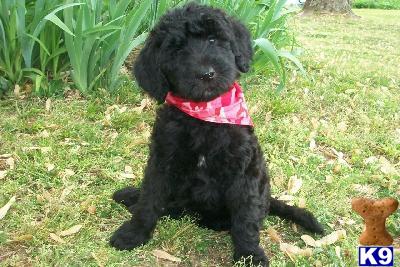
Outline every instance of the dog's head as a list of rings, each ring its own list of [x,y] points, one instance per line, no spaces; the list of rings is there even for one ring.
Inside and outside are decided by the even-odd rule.
[[[172,10],[162,17],[150,34],[135,64],[134,74],[140,86],[151,96],[159,102],[163,102],[168,91],[183,98],[195,101],[208,101],[227,91],[241,72],[247,72],[253,55],[250,34],[246,27],[237,20],[229,16],[221,10],[192,3],[182,8]]]

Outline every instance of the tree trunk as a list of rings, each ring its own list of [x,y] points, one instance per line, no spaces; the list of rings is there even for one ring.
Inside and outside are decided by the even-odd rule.
[[[352,0],[306,0],[303,10],[303,14],[315,13],[324,14],[343,14],[348,15],[355,16],[353,12],[352,11]]]

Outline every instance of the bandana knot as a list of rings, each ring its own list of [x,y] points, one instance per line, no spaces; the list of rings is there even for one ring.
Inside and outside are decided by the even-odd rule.
[[[227,92],[210,101],[204,102],[196,102],[188,100],[175,96],[169,91],[166,98],[166,103],[175,107],[192,117],[205,121],[217,123],[243,125],[254,126],[249,113],[242,90],[239,84],[236,81],[229,89]]]

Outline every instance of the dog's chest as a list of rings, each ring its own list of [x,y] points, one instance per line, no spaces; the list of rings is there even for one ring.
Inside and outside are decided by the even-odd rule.
[[[198,157],[197,166],[199,168],[205,168],[207,166],[206,161],[206,157],[202,154],[201,153]]]
[[[252,155],[253,144],[254,142],[253,133],[250,128],[244,127],[211,123],[206,123],[190,117],[175,109],[170,107],[165,111],[169,118],[163,120],[163,125],[159,128],[162,134],[156,135],[158,144],[157,148],[160,152],[160,154],[168,156],[166,164],[174,177],[180,176],[178,180],[187,180],[189,176],[195,178],[207,176],[207,177],[224,181],[234,173],[238,174],[244,171]]]
[[[243,146],[242,140],[239,138],[234,138],[228,134],[222,135],[216,131],[209,131],[208,133],[196,134],[191,135],[187,140],[185,147],[180,151],[186,156],[187,166],[190,166],[189,170],[194,177],[207,175],[218,180],[222,179],[225,180],[226,176],[230,176],[232,172],[238,172],[242,167],[242,156],[247,156],[240,151]]]

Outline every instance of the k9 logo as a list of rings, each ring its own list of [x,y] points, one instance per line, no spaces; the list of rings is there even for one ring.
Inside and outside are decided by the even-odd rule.
[[[362,247],[361,245],[358,249],[358,256],[359,261],[358,262],[359,266],[394,266],[394,258],[393,247],[372,247],[368,246]]]

